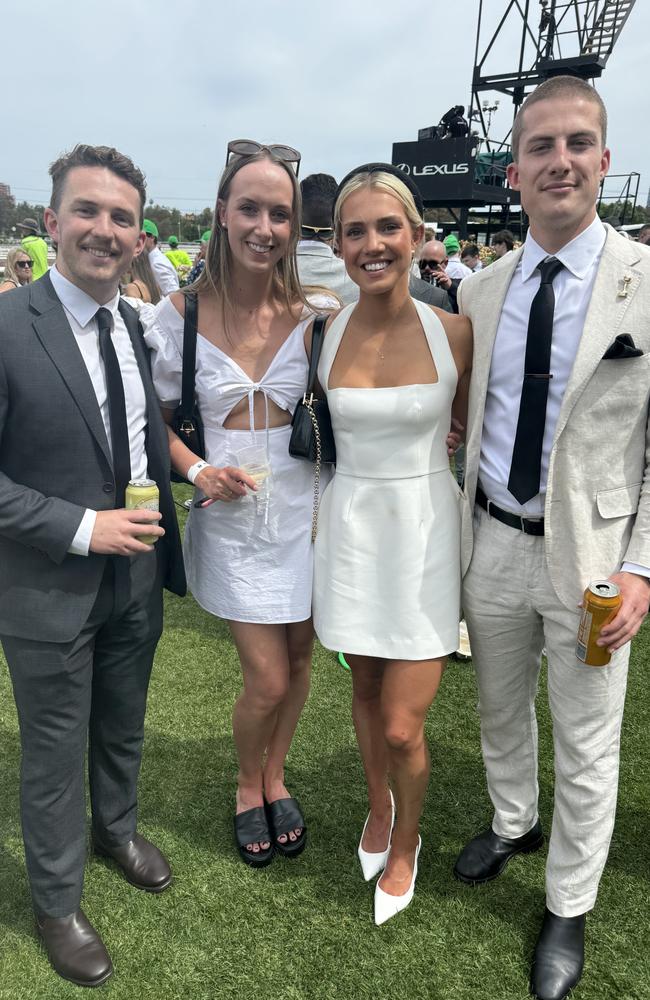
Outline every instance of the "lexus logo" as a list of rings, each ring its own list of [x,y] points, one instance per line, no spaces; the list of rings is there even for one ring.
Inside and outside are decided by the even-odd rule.
[[[419,167],[403,163],[397,165],[398,169],[408,175],[412,173],[414,177],[423,176],[464,174],[468,173],[470,168],[468,163],[440,164],[429,164]]]

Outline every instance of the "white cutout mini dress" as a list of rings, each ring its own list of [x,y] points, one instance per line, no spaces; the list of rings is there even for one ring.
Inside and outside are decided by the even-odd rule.
[[[457,381],[457,370],[442,323],[428,305],[414,301],[439,376],[436,383],[383,388],[328,388],[330,371],[354,305],[344,308],[327,331],[319,365],[319,380],[326,392],[336,442],[337,468],[322,497],[315,545],[314,622],[317,634],[323,646],[346,653],[410,660],[430,659],[452,653],[458,646],[460,597],[460,513],[461,493],[450,470],[446,442]]]
[[[262,378],[254,383],[234,360],[198,332],[195,386],[205,434],[206,460],[215,467],[236,466],[235,453],[250,444],[266,445],[272,470],[268,503],[252,494],[229,503],[218,501],[204,509],[190,509],[184,540],[184,557],[189,588],[202,608],[222,618],[251,623],[289,623],[307,620],[311,615],[313,548],[311,541],[314,465],[288,456],[291,425],[268,428],[268,400],[291,414],[306,388],[308,365],[304,343],[305,329],[313,316],[306,314],[280,347]],[[157,394],[163,406],[175,408],[181,396],[183,319],[167,297],[156,306],[144,337],[152,353],[152,372]],[[222,425],[235,405],[248,396],[251,417],[250,430],[228,430]],[[253,398],[256,391],[263,394],[267,403],[267,427],[254,431]]]

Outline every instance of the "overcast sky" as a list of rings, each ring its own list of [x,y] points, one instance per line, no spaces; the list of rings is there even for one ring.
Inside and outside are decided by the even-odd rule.
[[[49,192],[48,164],[78,141],[112,145],[129,154],[147,175],[148,194],[154,201],[190,211],[212,205],[228,139],[247,138],[291,144],[302,152],[301,176],[322,170],[340,177],[352,167],[367,160],[390,160],[392,142],[417,138],[417,128],[436,123],[451,105],[469,102],[479,0],[273,0],[233,0],[112,0],[108,2],[29,0],[3,18],[3,99],[0,138],[0,181],[8,183],[17,198],[47,204]],[[646,41],[650,35],[650,2],[638,0],[598,84],[609,110],[613,173],[641,172],[640,202],[645,205],[650,179],[650,95]],[[522,22],[515,17],[486,69],[502,73],[515,68]],[[493,133],[498,139],[507,133],[513,111],[503,98]],[[484,0],[493,20],[505,11],[508,0]]]

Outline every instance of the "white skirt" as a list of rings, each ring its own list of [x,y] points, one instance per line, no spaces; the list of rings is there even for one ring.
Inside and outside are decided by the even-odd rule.
[[[314,477],[313,463],[292,458],[287,451],[292,427],[283,426],[269,429],[269,456],[272,470],[268,502],[253,494],[228,503],[218,501],[203,509],[192,508],[187,523],[184,542],[184,557],[189,588],[200,606],[221,618],[250,623],[287,623],[303,621],[311,616],[313,553],[311,537]],[[250,430],[210,429],[206,437],[206,459],[215,466],[236,466],[235,451],[252,443]],[[266,440],[266,431],[258,431],[255,437],[260,445]],[[195,490],[195,500],[203,495]]]

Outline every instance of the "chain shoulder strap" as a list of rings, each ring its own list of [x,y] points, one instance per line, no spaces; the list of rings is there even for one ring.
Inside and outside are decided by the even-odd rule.
[[[318,514],[320,502],[320,479],[322,454],[320,430],[315,412],[313,408],[313,394],[310,394],[309,399],[305,396],[303,403],[310,417],[314,430],[316,446],[315,475],[314,473],[314,493],[312,515],[312,524],[311,539],[314,543],[317,533]]]

